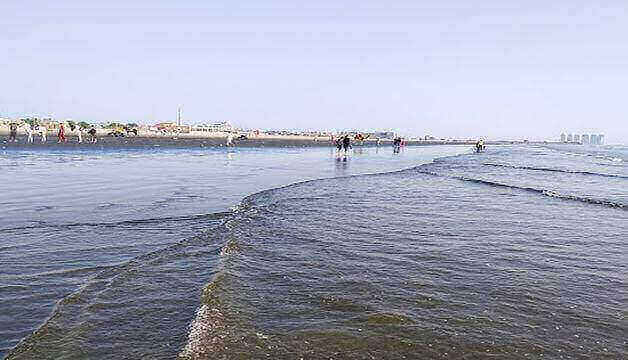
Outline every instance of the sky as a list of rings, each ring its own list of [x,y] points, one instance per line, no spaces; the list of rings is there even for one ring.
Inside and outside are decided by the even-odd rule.
[[[1,0],[0,5],[0,111],[0,116],[43,115],[99,122],[116,121],[150,123],[175,120],[179,104],[186,123],[225,121],[248,128],[331,129],[393,129],[409,135],[432,135],[439,137],[546,140],[558,138],[561,132],[602,132],[608,143],[628,143],[628,2],[624,1],[557,0],[478,0],[400,1],[344,0],[291,1],[187,0],[167,1]]]

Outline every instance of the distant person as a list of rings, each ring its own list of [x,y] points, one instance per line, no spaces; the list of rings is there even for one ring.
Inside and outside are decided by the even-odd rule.
[[[83,141],[83,136],[84,128],[80,126],[79,125],[77,134],[78,136],[78,143],[82,143]]]
[[[362,142],[364,139],[361,133],[357,133],[354,137],[354,141],[359,144],[362,145]]]
[[[378,138],[376,140],[376,145],[378,148],[381,144],[381,140],[382,139]]]
[[[233,139],[234,139],[232,134],[228,134],[226,144],[226,146],[233,146],[234,144]]]
[[[15,123],[10,123],[9,128],[9,142],[17,142],[17,133],[18,125]]]
[[[399,153],[402,144],[402,140],[401,137],[395,137],[393,141],[393,149],[394,153]]]
[[[338,152],[340,152],[342,150],[343,144],[343,137],[338,137],[334,142]]]
[[[349,136],[350,135],[345,135],[343,139],[342,140],[342,146],[344,150],[345,153],[348,152],[349,148],[351,148],[351,140]]]
[[[90,142],[92,143],[96,143],[97,141],[97,135],[96,137],[97,132],[95,128],[93,127],[91,127],[88,132],[88,133],[90,136]]]
[[[33,125],[29,124],[26,124],[25,126],[25,130],[27,134],[27,142],[29,143],[33,143],[33,136],[34,130]]]
[[[478,153],[484,151],[485,148],[484,141],[485,140],[481,139],[477,141],[475,146],[476,148],[476,152]]]
[[[60,123],[58,133],[58,143],[65,142],[67,142],[67,140],[65,136],[65,128],[63,123]]]
[[[44,143],[47,141],[47,131],[48,131],[46,126],[42,125],[40,125],[39,128],[39,133],[41,137],[41,142]]]

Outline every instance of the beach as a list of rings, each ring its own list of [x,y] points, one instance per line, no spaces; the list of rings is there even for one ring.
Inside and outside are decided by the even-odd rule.
[[[184,148],[221,147],[226,146],[228,134],[213,134],[202,136],[198,135],[180,134],[176,136],[172,135],[161,135],[116,137],[105,135],[99,135],[96,143],[90,143],[87,136],[83,134],[83,142],[78,144],[78,137],[71,133],[67,135],[68,141],[59,143],[56,135],[49,134],[46,142],[42,143],[39,136],[35,136],[34,143],[27,143],[25,135],[20,134],[16,143],[8,142],[8,135],[0,133],[0,144],[3,148],[26,149],[62,148],[86,149],[95,147],[100,148],[139,148],[162,147],[180,147]],[[324,147],[335,146],[329,137],[319,137],[272,135],[259,135],[240,139],[234,136],[233,145],[237,147]],[[476,140],[407,140],[406,145],[413,146],[456,145],[466,145],[473,146]],[[486,145],[504,145],[523,144],[523,141],[502,140],[504,141],[487,141]],[[377,139],[368,139],[362,142],[352,142],[356,146],[377,146]],[[394,139],[380,139],[380,146],[392,146]]]

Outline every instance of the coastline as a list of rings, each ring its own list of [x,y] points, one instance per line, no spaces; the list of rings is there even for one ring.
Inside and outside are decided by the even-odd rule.
[[[97,143],[90,143],[86,136],[80,144],[76,136],[69,134],[67,143],[57,143],[57,135],[49,135],[47,142],[41,144],[39,136],[36,136],[33,143],[27,143],[25,135],[18,135],[18,142],[8,142],[8,135],[0,135],[0,145],[3,150],[13,149],[20,150],[61,149],[118,148],[155,148],[159,147],[176,148],[226,147],[226,136],[202,137],[185,135],[179,136],[144,136],[118,137],[107,136],[99,137]],[[234,147],[331,147],[336,146],[327,138],[322,138],[291,136],[261,136],[242,140],[234,140]],[[438,140],[408,140],[407,146],[459,145],[473,146],[476,142],[459,140],[454,141]],[[503,145],[526,144],[524,141],[487,141],[486,145]],[[367,139],[362,145],[354,144],[356,146],[374,147],[378,145],[375,140]],[[392,146],[392,139],[382,139],[379,146],[384,147]],[[553,144],[553,142],[528,142],[527,144]]]

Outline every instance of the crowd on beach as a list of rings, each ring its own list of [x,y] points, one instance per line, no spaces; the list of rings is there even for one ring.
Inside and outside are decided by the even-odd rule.
[[[354,135],[348,134],[342,134],[337,137],[331,136],[330,140],[336,147],[338,152],[344,151],[345,155],[352,147],[352,143],[356,143],[362,146],[366,140],[371,136],[369,135],[365,135],[358,133]],[[401,148],[407,145],[407,140],[404,138],[398,136],[393,139],[393,148],[395,153],[399,152]],[[378,148],[382,142],[382,138],[376,138],[375,140],[375,144]]]
[[[51,131],[44,124],[30,124],[28,123],[20,124],[13,122],[9,124],[9,130],[8,143],[18,143],[18,130],[26,135],[26,143],[31,144],[35,143],[35,136],[40,136],[40,143],[46,143],[48,139],[48,135]],[[67,143],[70,135],[75,135],[79,144],[84,142],[84,138],[88,143],[96,143],[98,140],[96,127],[87,128],[73,124],[67,124],[69,131],[66,128],[66,124],[60,123],[57,129],[52,129],[52,132],[56,131],[57,143]],[[370,134],[365,135],[361,133],[347,133],[338,135],[330,135],[330,143],[337,148],[338,152],[344,151],[345,155],[352,148],[354,144],[363,145],[370,138]],[[245,140],[249,138],[245,135],[241,135],[236,137],[230,132],[225,135],[225,145],[228,147],[236,146],[236,140]],[[407,145],[407,139],[397,136],[392,141],[394,152],[398,153],[400,149]],[[378,138],[370,141],[377,147],[381,146],[383,141],[390,141],[390,139],[384,139]],[[108,134],[117,138],[115,131]],[[318,138],[313,138],[313,142],[318,142]],[[137,137],[137,131],[133,134]]]
[[[26,123],[21,126],[16,123],[9,123],[9,133],[8,142],[18,142],[18,131],[21,127],[27,136],[26,143],[34,143],[34,136],[39,134],[41,143],[46,143],[49,131],[47,127],[43,125],[32,124]],[[91,143],[96,143],[98,139],[96,130],[94,127],[87,129],[86,128],[70,124],[70,131],[76,134],[78,139],[78,143],[82,143],[85,135],[89,135],[88,140]],[[62,122],[57,131],[57,143],[67,143],[68,139],[65,126]]]
[[[8,143],[18,143],[18,135],[26,135],[25,144],[32,144],[36,142],[35,137],[39,136],[40,143],[47,143],[49,134],[56,135],[56,143],[62,144],[69,142],[70,138],[75,138],[77,143],[97,143],[99,132],[95,126],[87,123],[62,122],[49,124],[33,122],[26,122],[20,123],[14,121],[4,125],[8,132]],[[207,134],[197,139],[204,139],[213,138],[215,145],[234,147],[241,141],[252,141],[251,144],[270,142],[290,144],[309,144],[318,143],[318,146],[324,145],[325,137],[317,136],[303,136],[299,137],[282,135],[269,136],[258,131],[246,132],[227,132]],[[346,155],[354,145],[363,145],[367,142],[378,147],[383,143],[391,144],[396,154],[409,143],[406,138],[396,135],[392,138],[387,136],[383,138],[373,134],[366,134],[358,132],[344,132],[339,134],[326,134],[331,146],[336,146],[338,153],[342,152]],[[119,126],[106,128],[109,132],[100,131],[100,136],[116,137],[144,137],[145,139],[170,137],[173,141],[179,140],[181,133],[170,133],[159,136],[152,136],[145,133],[140,134],[137,127],[119,125]],[[485,150],[484,140],[481,139],[470,143],[474,145],[474,150],[479,153]],[[183,138],[196,139],[195,135],[188,134]]]

